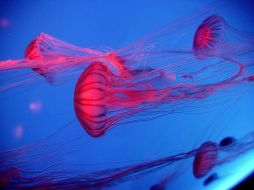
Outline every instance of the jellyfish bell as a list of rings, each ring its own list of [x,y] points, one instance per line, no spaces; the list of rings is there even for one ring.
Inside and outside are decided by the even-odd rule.
[[[50,83],[54,83],[54,78],[58,72],[67,68],[81,67],[83,70],[87,64],[82,64],[82,59],[85,63],[87,59],[91,62],[95,61],[100,62],[104,64],[109,67],[112,72],[119,75],[123,74],[127,75],[127,71],[124,65],[124,60],[115,53],[114,52],[104,53],[100,51],[87,48],[81,48],[58,39],[44,33],[42,33],[34,39],[27,47],[25,51],[25,58],[31,61],[42,62],[38,68],[34,67],[33,70],[42,76]],[[58,66],[53,63],[54,62],[59,62]],[[60,65],[60,63],[63,64],[66,62],[68,63],[66,65]]]
[[[25,51],[25,59],[29,60],[30,61],[43,61],[44,58],[45,60],[45,55],[43,55],[43,51],[41,49],[41,44],[40,44],[42,39],[44,38],[44,34],[42,32],[40,35],[33,40],[32,41],[27,47]],[[45,62],[45,65],[40,65],[40,67],[36,68],[37,67],[31,68],[31,69],[40,75],[44,78],[46,79],[46,81],[52,84],[53,84],[54,81],[52,73],[51,75],[49,69],[46,64]]]
[[[194,177],[198,179],[203,177],[207,175],[214,167],[216,164],[218,156],[218,149],[217,144],[214,143],[210,141],[203,143],[198,149],[196,154],[195,155],[193,165],[193,173]]]
[[[227,56],[242,57],[253,52],[253,46],[251,45],[254,41],[252,34],[247,34],[247,32],[241,31],[229,25],[223,17],[217,14],[215,14],[208,17],[202,21],[196,30],[193,40],[193,45],[192,49],[195,56],[200,59],[215,57],[226,58]]]
[[[43,45],[42,45],[46,37],[48,37],[46,34],[42,33],[35,38],[35,39],[30,42],[25,51],[25,59],[29,60],[30,61],[42,61],[46,59],[48,59],[47,54],[44,53],[47,52],[42,49]],[[45,62],[45,64],[44,65],[40,65],[37,69],[36,67],[32,68],[31,69],[46,79],[48,83],[53,83],[54,79],[52,73],[50,76],[49,72],[50,72],[48,67]]]
[[[88,67],[81,75],[76,85],[74,96],[74,106],[77,117],[84,129],[92,136],[96,137],[104,134],[108,124],[108,120],[106,116],[107,112],[107,107],[105,99],[106,95],[106,91],[108,83],[108,76],[109,72],[107,68],[101,63],[95,62]]]
[[[117,75],[128,76],[128,69],[124,65],[124,60],[119,56],[112,50],[112,52],[103,52],[103,50],[95,50],[88,48],[82,48],[68,43],[58,39],[45,33],[41,33],[34,39],[29,44],[26,49],[24,55],[25,59],[10,60],[0,61],[0,71],[28,70],[32,69],[31,70],[38,74],[38,76],[42,76],[48,83],[53,84],[58,84],[63,81],[74,77],[82,71],[92,62],[96,61],[101,62],[108,67],[113,73]],[[6,89],[23,84],[27,84],[29,80],[29,82],[37,81],[36,76],[31,73],[23,75],[18,75],[10,82],[6,81],[7,85],[1,88],[0,89]]]
[[[25,59],[31,62],[32,62],[31,69],[46,79],[46,81],[52,84],[56,83],[55,82],[55,78],[56,72],[62,69],[62,68],[53,64],[49,64],[52,60],[56,62],[56,63],[59,62],[63,61],[68,58],[76,56],[84,56],[88,54],[88,53],[92,53],[96,54],[97,52],[90,50],[86,52],[81,49],[83,48],[79,48],[75,46],[62,41],[49,35],[44,33],[40,33],[27,47],[25,51]],[[37,65],[33,65],[33,63],[37,63]]]
[[[193,49],[194,53],[197,57],[202,58],[209,56],[211,56],[215,53],[216,47],[223,36],[223,32],[225,24],[225,22],[224,18],[218,15],[211,15],[202,22],[197,29],[194,36],[193,43]]]
[[[39,60],[40,59],[50,59],[58,57],[70,57],[75,56],[96,55],[101,55],[101,52],[87,48],[81,48],[79,47],[63,41],[45,33],[40,33],[27,47],[25,51],[25,58],[27,58],[31,60],[35,59]]]
[[[183,64],[176,64],[175,68],[168,67],[160,68],[145,67],[142,69],[137,68],[125,69],[125,64],[121,67],[114,67],[121,72],[121,74],[115,73],[112,68],[108,66],[106,59],[98,59],[95,61],[91,62],[89,66],[82,72],[76,84],[74,95],[74,108],[79,121],[88,134],[94,137],[98,137],[104,134],[110,129],[123,123],[153,119],[176,111],[181,111],[181,108],[192,111],[192,107],[187,105],[195,100],[204,99],[209,97],[219,91],[225,90],[230,87],[236,84],[244,84],[248,73],[244,72],[246,65],[232,60],[211,60],[207,63],[203,60],[195,60],[193,71],[186,65],[190,62]],[[219,76],[216,72],[219,70],[224,73]],[[179,73],[184,73],[183,77],[179,77]],[[124,63],[129,61],[127,58]],[[226,72],[223,71],[227,68]]]
[[[156,83],[158,78],[165,78],[166,81],[171,80],[166,76],[154,73],[150,74],[144,73],[138,74],[140,71],[134,72],[138,75],[132,75],[124,77],[124,75],[116,75],[104,64],[100,62],[93,62],[86,68],[77,81],[74,93],[74,106],[77,117],[81,125],[88,133],[90,135],[94,137],[98,137],[104,134],[105,132],[113,127],[118,125],[120,120],[127,119],[132,120],[131,116],[139,113],[144,115],[144,117],[152,117],[149,115],[145,116],[141,111],[149,111],[153,107],[157,107],[157,101],[163,101],[167,93],[160,93],[153,84]],[[159,112],[155,112],[155,114],[164,114]]]

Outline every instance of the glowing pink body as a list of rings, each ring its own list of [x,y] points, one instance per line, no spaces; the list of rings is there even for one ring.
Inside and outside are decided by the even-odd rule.
[[[193,48],[195,55],[199,57],[203,57],[210,56],[214,54],[216,49],[216,46],[220,41],[222,37],[223,33],[223,27],[225,23],[224,19],[220,16],[216,15],[212,15],[204,20],[199,26],[196,31],[195,34],[193,42]]]

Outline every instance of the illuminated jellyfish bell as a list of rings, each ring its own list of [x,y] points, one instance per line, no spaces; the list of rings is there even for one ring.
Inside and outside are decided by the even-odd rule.
[[[51,84],[55,84],[65,80],[67,76],[73,76],[78,73],[82,70],[86,68],[92,61],[100,61],[102,62],[117,73],[124,69],[123,63],[119,56],[116,55],[115,52],[103,52],[105,49],[95,50],[88,48],[82,48],[68,43],[63,41],[44,33],[41,33],[28,45],[25,51],[25,59],[21,59],[0,61],[0,71],[10,71],[31,69],[44,78],[48,82]],[[11,82],[5,81],[10,84],[0,88],[0,90],[6,89],[24,84],[35,81],[36,77],[29,73],[25,75],[13,77],[13,79]]]
[[[96,55],[100,53],[87,48],[81,48],[60,40],[49,35],[44,33],[41,33],[28,45],[25,51],[25,59],[33,61],[36,63],[42,63],[37,66],[31,66],[32,70],[36,72],[40,75],[44,77],[49,83],[54,83],[54,74],[57,72],[69,67],[76,66],[71,63],[77,61],[79,61],[82,56]],[[68,66],[64,64],[65,61],[70,61]],[[76,56],[76,61],[75,59]]]
[[[104,99],[106,95],[106,91],[108,84],[108,77],[107,75],[109,72],[105,66],[99,63],[95,64],[91,64],[86,70],[80,77],[76,85],[74,96],[74,105],[76,114],[81,124],[86,131],[92,136],[98,136],[102,135],[105,131],[107,127],[109,119],[106,117],[107,111],[107,106]]]
[[[156,70],[150,75],[145,75],[148,73],[142,73],[137,76],[129,76],[125,77],[116,75],[109,70],[110,69],[100,62],[93,62],[83,72],[77,82],[74,94],[74,106],[77,117],[82,126],[91,136],[96,137],[103,135],[106,131],[119,124],[121,124],[119,120],[127,119],[131,119],[125,122],[137,121],[140,119],[135,119],[135,115],[139,113],[146,117],[153,117],[150,115],[145,112],[157,107],[157,101],[164,101],[164,97],[168,95],[156,90],[154,82],[156,83],[158,79],[172,80],[166,77]],[[157,116],[165,113],[161,112],[156,112]],[[140,79],[145,81],[136,81]],[[164,90],[168,92],[168,89]]]
[[[74,106],[77,117],[83,128],[93,137],[98,137],[106,133],[108,130],[121,124],[152,119],[184,109],[188,111],[192,111],[192,103],[198,104],[200,99],[204,99],[213,95],[218,91],[222,91],[236,84],[243,84],[247,82],[245,77],[250,74],[243,71],[246,65],[234,61],[226,60],[220,61],[212,60],[207,63],[203,60],[191,60],[191,63],[188,60],[175,65],[173,67],[169,66],[164,68],[148,69],[139,70],[139,69],[126,70],[122,69],[121,74],[126,72],[129,74],[118,75],[114,74],[105,63],[98,61],[92,62],[83,72],[80,76],[76,84],[74,95]],[[218,76],[215,71],[216,69],[224,71],[223,74]],[[194,80],[190,81],[185,75],[189,75]],[[189,65],[193,64],[191,68],[195,71],[190,71]],[[127,58],[125,63],[130,61]],[[225,71],[225,67],[230,69]],[[179,75],[181,73],[185,74]]]
[[[43,37],[44,39],[44,34],[41,34],[33,40],[27,47],[25,51],[25,57],[26,59],[35,61],[35,60],[39,61],[44,59],[45,57],[45,55],[43,55],[43,50],[41,50],[41,44]],[[49,69],[46,64],[43,66],[41,66],[37,68],[32,68],[33,72],[34,71],[45,78],[49,83],[53,83],[53,75],[49,73]]]
[[[108,67],[113,68],[117,72],[118,70],[123,68],[123,60],[119,57],[113,52],[108,53],[108,52],[104,54],[102,51],[90,49],[91,48],[82,48],[63,41],[44,33],[42,33],[34,39],[27,47],[25,51],[25,58],[29,60],[36,61],[43,61],[42,65],[38,68],[40,72],[45,73],[52,70],[52,71],[57,72],[57,70],[63,70],[67,68],[73,68],[77,67],[80,68],[84,68],[83,64],[86,66],[88,65],[81,62],[90,62],[94,60],[103,60]],[[58,63],[53,62],[59,62]]]
[[[195,55],[201,58],[204,57],[210,56],[214,54],[214,50],[216,50],[216,47],[220,41],[223,37],[223,33],[225,25],[225,21],[224,18],[218,15],[212,15],[207,18],[200,24],[195,33],[193,41],[193,50]]]
[[[247,33],[236,29],[229,25],[223,17],[219,15],[215,14],[208,17],[201,22],[196,31],[194,35],[193,44],[193,51],[195,56],[199,58],[205,58],[215,56],[223,58],[229,56],[242,56],[253,52],[253,45],[252,45],[254,41],[252,33]]]
[[[198,148],[196,155],[195,153],[195,155],[193,165],[193,174],[195,178],[201,178],[207,175],[213,168],[216,164],[218,156],[218,150],[217,144],[209,141],[204,143]]]

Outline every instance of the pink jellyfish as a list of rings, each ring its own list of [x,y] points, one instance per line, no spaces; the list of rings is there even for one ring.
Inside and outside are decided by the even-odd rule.
[[[193,41],[193,53],[199,58],[204,58],[214,56],[220,57],[235,56],[243,56],[250,53],[250,51],[253,51],[253,45],[254,40],[252,35],[245,32],[242,32],[234,28],[228,24],[222,16],[214,14],[210,16],[203,20],[196,30]]]
[[[217,15],[212,15],[204,20],[199,26],[196,31],[195,34],[193,42],[193,49],[194,53],[196,56],[205,57],[211,55],[213,50],[214,50],[222,38],[223,36],[224,27],[225,23],[224,19],[221,16]]]
[[[162,69],[156,69],[144,70],[140,72],[136,70],[127,70],[128,75],[117,75],[110,71],[109,68],[100,62],[93,62],[84,70],[77,82],[74,94],[74,106],[76,114],[82,126],[91,136],[96,137],[100,136],[110,129],[121,124],[137,121],[142,121],[154,118],[182,110],[191,109],[191,105],[187,105],[189,100],[191,104],[196,100],[204,99],[222,90],[238,84],[244,84],[247,82],[244,70],[245,65],[231,60],[231,62],[227,60],[219,61],[213,60],[210,65],[201,68],[196,71],[190,72],[188,66],[185,74],[185,69],[179,65]],[[231,63],[233,67],[226,71],[229,73],[222,74],[218,77],[213,72],[209,73],[211,68],[225,70],[224,66],[229,66]],[[167,77],[173,73],[178,73],[181,68],[181,74],[176,80],[172,80],[172,77]]]
[[[199,148],[195,156],[193,164],[193,174],[195,178],[201,178],[205,176],[213,169],[216,164],[218,156],[218,150],[217,144],[209,141],[204,143],[199,147]]]

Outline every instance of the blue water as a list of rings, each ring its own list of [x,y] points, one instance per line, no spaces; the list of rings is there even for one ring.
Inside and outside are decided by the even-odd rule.
[[[205,141],[210,140],[218,143],[224,136],[232,136],[239,138],[252,131],[254,119],[253,115],[254,109],[253,89],[240,88],[233,90],[232,94],[225,94],[226,103],[211,111],[192,114],[173,114],[148,121],[128,124],[117,127],[110,131],[104,136],[100,138],[92,138],[82,129],[75,115],[73,104],[73,96],[76,80],[66,81],[64,84],[53,86],[42,80],[37,83],[31,84],[1,92],[0,107],[1,111],[0,120],[0,146],[1,150],[18,147],[35,143],[40,139],[49,138],[43,141],[45,150],[37,161],[30,156],[28,160],[32,163],[25,169],[32,171],[46,167],[57,161],[66,163],[64,169],[68,169],[84,171],[92,169],[97,170],[104,168],[113,168],[120,165],[125,166],[183,152],[196,148]],[[18,1],[0,1],[0,19],[8,19],[8,25],[0,28],[0,60],[23,58],[26,46],[40,33],[44,32],[64,41],[83,47],[89,47],[108,46],[114,49],[118,49],[138,39],[173,20],[192,13],[211,2],[199,0],[195,1],[139,0],[119,1],[115,0],[105,1],[100,0],[50,1],[43,1],[22,0]],[[192,176],[192,160],[188,159],[181,163],[166,167],[155,171],[136,179],[128,180],[115,186],[109,187],[109,189],[134,190],[147,189],[164,177],[179,169],[181,174],[173,178],[168,185],[168,189],[227,189],[240,181],[254,169],[254,155],[250,152],[233,162],[214,168],[220,177],[213,186],[203,187],[204,179],[198,180]],[[253,4],[249,1],[240,1],[228,8],[222,9],[220,13],[226,18],[230,18],[230,24],[239,29],[250,31],[254,31],[253,18]],[[40,107],[38,111],[31,111],[31,103],[37,103]],[[51,161],[47,162],[47,156],[44,152],[48,151],[54,153]],[[1,76],[0,80],[5,80],[9,74]],[[73,166],[72,163],[79,163],[83,166]]]

